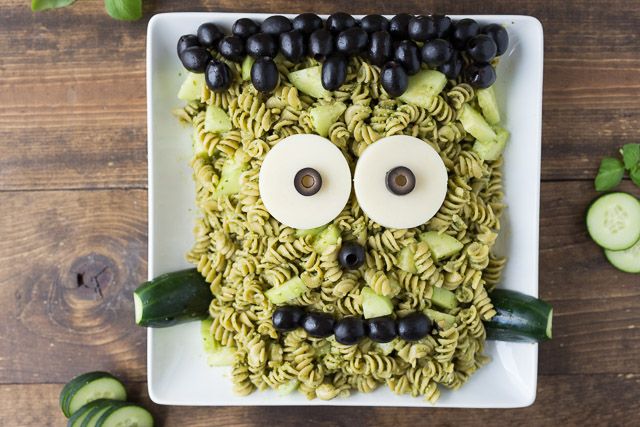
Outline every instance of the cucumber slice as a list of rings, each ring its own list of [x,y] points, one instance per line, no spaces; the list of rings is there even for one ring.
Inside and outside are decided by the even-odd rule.
[[[398,256],[397,266],[401,269],[409,273],[416,274],[417,270],[415,263],[415,248],[412,246],[407,246],[402,248]]]
[[[96,424],[96,427],[153,427],[154,423],[153,418],[147,410],[137,405],[131,404],[129,403],[122,406],[111,408],[101,415]]]
[[[424,314],[428,317],[442,329],[447,329],[453,325],[456,321],[456,317],[452,315],[434,310],[430,309],[425,309]]]
[[[640,201],[635,197],[626,193],[617,192],[604,195],[596,199],[588,209],[586,217],[586,226],[591,237],[599,246],[612,251],[619,251],[628,249],[640,239]]]
[[[222,168],[220,181],[215,191],[215,196],[236,194],[241,190],[240,175],[247,169],[247,164],[245,161],[244,153],[239,153],[237,152],[233,159],[225,162]]]
[[[100,399],[95,401],[88,403],[75,412],[68,420],[67,425],[69,427],[82,427],[86,419],[90,417],[91,414],[94,409],[98,409],[98,407],[103,407],[99,404],[104,400]]]
[[[409,83],[406,91],[398,98],[407,103],[416,105],[423,108],[428,108],[433,98],[442,92],[447,83],[447,79],[445,75],[435,70],[423,70],[409,77]]]
[[[72,415],[87,403],[103,398],[118,400],[126,400],[126,391],[123,385],[117,378],[106,372],[97,371],[80,375],[73,379],[63,387],[60,396],[61,409],[67,418]]]
[[[433,304],[446,309],[452,309],[457,307],[458,303],[454,293],[445,289],[434,287],[432,296],[431,300]]]
[[[494,161],[498,159],[503,152],[510,134],[507,130],[496,126],[494,130],[496,134],[496,141],[482,142],[477,139],[472,148],[484,161]]]
[[[315,66],[292,72],[288,76],[289,80],[299,91],[315,98],[327,98],[332,94],[322,86],[321,75],[321,70],[322,66]]]
[[[211,296],[209,285],[196,269],[189,269],[162,275],[148,282],[141,284],[134,293],[135,322],[138,326],[165,327],[188,321],[203,319],[207,317]]]
[[[490,143],[496,140],[496,133],[478,111],[469,105],[468,104],[464,104],[459,114],[458,118],[465,130],[478,140],[484,143]]]
[[[553,310],[551,305],[537,298],[514,291],[497,289],[490,293],[491,301],[497,313],[490,321],[484,323],[487,334],[487,339],[504,341],[523,342],[538,342],[552,338],[552,326]]]
[[[500,121],[500,114],[496,99],[494,90],[492,85],[488,88],[484,89],[478,89],[476,93],[477,93],[478,103],[481,109],[483,115],[487,122],[492,125],[497,125]]]
[[[632,273],[640,273],[640,240],[630,248],[620,251],[614,251],[605,249],[605,255],[608,261],[615,267],[623,272]]]
[[[453,237],[446,234],[440,234],[434,231],[430,231],[420,235],[420,240],[427,243],[434,259],[437,261],[444,258],[449,257],[459,252],[463,248],[463,244]]]
[[[178,92],[177,97],[182,100],[187,101],[199,101],[201,97],[205,84],[205,79],[204,74],[197,74],[189,72],[185,80],[182,84]]]
[[[365,319],[367,319],[389,315],[393,313],[393,304],[390,298],[376,294],[370,287],[364,287],[361,292],[363,313]]]
[[[308,289],[298,275],[279,286],[270,289],[265,292],[265,296],[274,304],[282,304],[301,296]]]
[[[88,414],[80,425],[80,427],[94,427],[101,416],[108,410],[115,407],[126,405],[126,402],[104,399],[98,400],[99,404],[94,406]]]
[[[313,244],[313,247],[315,251],[321,254],[329,247],[337,244],[341,234],[337,226],[331,224],[318,234]]]
[[[226,112],[221,108],[214,105],[208,105],[205,113],[204,130],[208,132],[220,134],[230,131],[232,127],[230,118]]]
[[[251,69],[255,61],[250,55],[247,55],[244,59],[242,65],[241,72],[242,80],[245,81],[250,81],[251,79]]]
[[[329,130],[330,128],[344,112],[346,109],[346,105],[341,102],[336,102],[336,103],[325,105],[320,105],[310,109],[310,113],[313,124],[316,131],[319,135],[324,137],[328,136]]]

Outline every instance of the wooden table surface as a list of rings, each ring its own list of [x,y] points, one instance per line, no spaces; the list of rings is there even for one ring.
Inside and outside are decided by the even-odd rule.
[[[111,371],[125,379],[136,400],[145,404],[163,426],[323,425],[469,425],[473,424],[544,425],[561,422],[567,425],[630,425],[640,420],[640,278],[613,270],[585,233],[583,219],[586,206],[595,195],[592,182],[601,156],[611,155],[624,143],[640,142],[640,3],[625,1],[455,1],[320,0],[311,5],[304,0],[224,1],[145,1],[145,19],[132,23],[112,21],[104,12],[101,0],[84,0],[67,9],[32,15],[27,0],[4,0],[0,13],[0,306],[0,426],[64,425],[57,401],[61,385],[78,373],[99,369]],[[147,193],[145,67],[145,26],[151,14],[170,11],[210,11],[301,12],[310,10],[323,14],[343,10],[353,13],[442,12],[453,14],[524,14],[539,17],[545,29],[545,64],[540,252],[540,295],[555,306],[554,339],[540,346],[538,396],[533,407],[514,410],[449,410],[443,409],[242,407],[220,408],[163,407],[150,402],[146,393],[145,330],[133,326],[131,292],[147,275]],[[626,181],[621,188],[639,195],[639,191]]]

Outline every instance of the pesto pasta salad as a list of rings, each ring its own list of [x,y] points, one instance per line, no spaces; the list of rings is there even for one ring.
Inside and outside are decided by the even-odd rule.
[[[212,365],[229,365],[235,392],[242,395],[269,388],[327,400],[382,387],[435,402],[443,388],[458,389],[489,360],[483,353],[486,338],[537,341],[551,337],[550,307],[535,298],[495,291],[506,260],[493,252],[504,208],[501,166],[509,132],[502,127],[493,87],[496,61],[508,48],[508,32],[498,24],[482,25],[471,19],[453,20],[446,16],[370,15],[358,20],[343,12],[324,19],[307,12],[292,19],[276,15],[259,22],[246,18],[238,19],[229,32],[212,22],[202,23],[195,34],[181,36],[176,52],[186,71],[178,96],[185,104],[174,112],[180,121],[193,128],[193,172],[199,216],[194,229],[195,243],[186,258],[195,268],[149,281],[135,293],[137,323],[146,326],[162,326],[185,319],[203,318],[203,334]],[[519,323],[500,314],[503,306],[526,312]],[[186,290],[177,296],[176,283]],[[161,310],[172,303],[176,311]]]

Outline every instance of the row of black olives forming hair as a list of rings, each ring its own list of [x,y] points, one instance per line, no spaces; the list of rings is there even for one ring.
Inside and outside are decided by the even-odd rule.
[[[366,336],[375,342],[384,343],[392,341],[396,336],[408,341],[417,341],[427,336],[433,330],[433,323],[426,315],[420,312],[415,312],[396,320],[390,316],[377,317],[365,320],[357,316],[348,316],[336,321],[331,314],[311,311],[307,312],[300,306],[283,306],[276,309],[272,316],[273,327],[280,332],[289,332],[301,327],[312,337],[325,338],[334,335],[337,342],[346,345],[355,345]]]
[[[490,62],[507,51],[509,39],[506,29],[498,24],[481,25],[473,19],[466,18],[456,21],[445,15],[419,15],[399,14],[390,19],[378,14],[368,15],[359,20],[344,12],[331,14],[325,21],[314,13],[303,13],[291,20],[281,15],[270,16],[259,24],[250,18],[240,18],[232,25],[232,35],[227,35],[214,23],[203,23],[197,30],[197,34],[181,35],[177,45],[178,56],[186,69],[195,73],[204,73],[207,86],[214,92],[224,91],[232,84],[233,76],[227,64],[212,57],[213,50],[229,61],[240,62],[249,54],[255,61],[251,68],[251,82],[260,92],[271,92],[277,87],[279,76],[274,59],[278,53],[294,64],[309,56],[322,62],[322,86],[329,91],[337,90],[346,80],[348,57],[360,56],[374,65],[382,67],[381,83],[388,95],[398,97],[408,88],[408,77],[419,72],[422,63],[445,74],[448,79],[456,79],[462,74],[464,81],[477,88],[487,88],[495,82],[496,71]]]

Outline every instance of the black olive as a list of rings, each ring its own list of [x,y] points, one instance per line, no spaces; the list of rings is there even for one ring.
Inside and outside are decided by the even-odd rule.
[[[409,23],[413,16],[405,13],[395,15],[390,21],[389,26],[389,31],[392,37],[397,40],[404,39],[408,38],[408,27]]]
[[[244,59],[245,53],[245,43],[240,37],[236,36],[227,36],[221,40],[218,46],[218,50],[221,55],[225,58],[236,62],[240,62]]]
[[[430,16],[419,15],[412,18],[409,23],[408,28],[408,34],[411,39],[417,41],[423,42],[437,37],[437,30],[434,19]]]
[[[246,42],[246,50],[248,54],[254,58],[266,57],[270,57],[272,58],[276,56],[278,48],[275,38],[269,34],[263,33],[258,33],[249,37]]]
[[[458,49],[464,49],[468,40],[478,34],[479,30],[479,26],[477,22],[472,19],[466,18],[455,22],[452,37],[452,42],[454,47]]]
[[[324,29],[318,29],[311,34],[309,38],[309,55],[318,60],[322,60],[328,56],[333,52],[333,36],[328,30]]]
[[[457,53],[454,53],[449,61],[437,67],[437,71],[444,73],[447,79],[454,80],[459,76],[462,69],[462,61]]]
[[[302,327],[311,337],[324,338],[333,334],[335,320],[330,314],[318,312],[309,312],[304,317],[302,321]]]
[[[432,324],[429,318],[421,312],[414,312],[398,320],[397,324],[398,334],[401,338],[407,341],[417,341],[427,336],[432,331]]]
[[[408,75],[416,74],[421,69],[419,48],[412,40],[403,40],[397,44],[394,53],[395,61],[402,65]]]
[[[180,56],[183,50],[184,50],[190,47],[194,47],[200,46],[197,36],[191,34],[189,35],[184,35],[179,38],[177,45],[177,50],[178,56]]]
[[[381,75],[381,82],[382,86],[389,95],[393,97],[397,97],[403,94],[406,90],[408,86],[408,75],[402,66],[394,61],[389,61],[383,68]]]
[[[353,270],[358,268],[364,264],[365,260],[365,250],[363,246],[355,242],[347,242],[342,244],[341,248],[338,255],[338,259],[342,267],[346,269]]]
[[[317,193],[321,189],[322,185],[322,178],[318,171],[309,167],[307,167],[302,169],[297,172],[294,178],[294,187],[298,193],[304,196],[311,196]]]
[[[368,34],[362,29],[357,27],[353,27],[339,33],[335,42],[336,50],[340,53],[347,55],[355,55],[364,50],[367,45],[368,39]]]
[[[203,73],[212,57],[208,50],[203,47],[193,46],[183,50],[179,57],[184,67],[188,70],[195,73]]]
[[[294,18],[292,22],[292,27],[296,30],[302,31],[303,33],[308,35],[319,29],[323,27],[323,20],[317,15],[313,13],[302,13]]]
[[[389,28],[389,20],[385,17],[381,15],[377,14],[370,14],[372,15],[367,15],[360,20],[360,27],[368,33],[372,33],[380,31],[387,31]]]
[[[483,34],[478,34],[467,41],[467,53],[472,60],[477,63],[485,63],[491,61],[496,55],[497,51],[497,47],[494,41],[490,36]]]
[[[252,35],[258,33],[260,30],[260,26],[256,22],[251,19],[247,18],[240,18],[233,23],[232,30],[232,34],[241,38],[246,39]]]
[[[353,345],[358,343],[366,335],[364,322],[360,317],[352,316],[347,316],[336,322],[334,329],[335,338],[337,342],[346,345]]]
[[[425,43],[421,50],[422,61],[430,67],[434,68],[446,63],[450,60],[454,53],[453,48],[449,42],[443,39],[435,39]]]
[[[387,188],[391,193],[402,196],[410,193],[415,188],[416,180],[414,173],[409,168],[402,166],[398,166],[388,171],[385,178],[385,183]]]
[[[273,35],[278,35],[284,32],[292,31],[292,26],[291,21],[287,18],[281,15],[272,15],[267,18],[262,22],[261,27],[261,32]]]
[[[321,77],[323,87],[327,90],[332,91],[336,90],[342,86],[346,80],[347,74],[347,62],[346,58],[340,55],[330,55],[325,61],[322,66]]]
[[[482,33],[486,34],[491,37],[494,41],[497,47],[497,51],[496,56],[500,56],[505,53],[508,47],[509,42],[509,38],[507,30],[503,26],[496,24],[491,24],[482,28]]]
[[[306,53],[306,47],[304,35],[300,30],[293,30],[292,31],[280,34],[279,41],[279,45],[280,51],[285,58],[295,63],[297,63],[305,57]]]
[[[392,42],[390,34],[386,31],[379,31],[370,35],[368,48],[367,51],[367,56],[370,62],[381,67],[385,62],[387,62],[391,55]]]
[[[267,93],[272,91],[277,87],[279,80],[279,73],[275,63],[271,58],[266,57],[260,58],[255,61],[251,68],[251,81],[253,85],[258,91]]]
[[[380,343],[384,343],[392,341],[397,335],[396,323],[394,319],[388,316],[387,316],[373,318],[368,320],[368,335],[371,340]]]
[[[464,72],[464,77],[465,81],[474,87],[483,89],[491,86],[495,82],[496,78],[496,73],[494,68],[489,64],[472,64],[467,67]]]
[[[437,38],[444,38],[448,37],[453,27],[451,18],[447,16],[443,15],[432,15],[435,25],[437,33]]]
[[[326,28],[331,32],[335,34],[339,33],[345,30],[356,26],[356,20],[350,15],[346,13],[342,12],[332,13],[327,19],[326,22]]]
[[[275,329],[282,332],[291,331],[299,327],[306,312],[301,307],[295,306],[284,306],[276,309],[272,316],[272,322]]]
[[[215,48],[218,44],[220,40],[224,37],[224,33],[218,28],[216,24],[212,23],[204,23],[197,28],[197,34],[198,40],[201,46],[209,48]]]
[[[228,89],[232,81],[232,76],[231,71],[227,65],[224,62],[214,59],[208,63],[206,67],[205,78],[206,83],[210,90],[214,92],[220,92]]]

